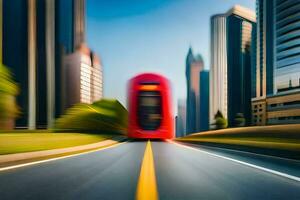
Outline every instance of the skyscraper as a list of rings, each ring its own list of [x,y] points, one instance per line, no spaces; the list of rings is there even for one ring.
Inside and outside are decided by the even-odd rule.
[[[199,93],[200,107],[199,114],[200,112],[200,120],[199,131],[205,131],[209,130],[209,71],[205,70],[204,70],[200,72],[200,86],[199,90],[200,89]]]
[[[215,15],[211,17],[211,55],[210,90],[210,124],[214,124],[214,116],[219,110],[226,119],[227,117],[230,126],[234,126],[234,118],[238,113],[242,113],[245,117],[247,123],[250,123],[251,115],[251,63],[252,59],[251,54],[251,47],[252,37],[255,25],[255,14],[251,10],[237,5],[224,14]]]
[[[210,104],[209,110],[210,124],[214,124],[214,118],[215,114],[219,111],[222,113],[225,118],[227,118],[227,58],[227,37],[226,14],[220,14],[219,15],[215,15],[211,17],[211,34],[210,47],[211,57],[210,80],[210,84],[209,82],[210,87],[209,106]]]
[[[256,89],[256,96],[259,97],[268,95],[273,94],[274,90],[273,84],[274,62],[274,25],[273,27],[274,18],[273,3],[270,3],[270,1],[262,0],[258,0],[257,3],[257,50],[256,76],[258,76],[257,81],[258,81]]]
[[[195,56],[194,56],[191,48],[189,48],[188,54],[186,60],[186,68],[187,90],[187,96],[186,113],[186,131],[187,133],[191,133],[196,132],[200,130],[200,107],[199,90],[200,92],[199,85],[199,79],[200,73],[204,68],[204,63],[201,55],[199,54]]]
[[[228,115],[228,122],[229,126],[235,126],[235,118],[238,113],[242,113],[245,119],[246,125],[250,125],[251,121],[251,60],[251,52],[252,36],[253,28],[256,24],[255,22],[256,20],[254,12],[240,6],[235,6],[227,12],[227,75]]]
[[[181,137],[185,136],[186,132],[186,101],[182,99],[179,99],[178,102],[177,112],[176,123],[176,137]]]

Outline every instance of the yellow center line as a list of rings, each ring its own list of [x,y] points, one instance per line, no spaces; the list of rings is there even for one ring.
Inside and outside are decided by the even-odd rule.
[[[156,181],[155,171],[153,155],[151,144],[150,140],[149,140],[146,147],[142,164],[136,193],[136,199],[139,200],[157,200],[158,198],[157,186]]]

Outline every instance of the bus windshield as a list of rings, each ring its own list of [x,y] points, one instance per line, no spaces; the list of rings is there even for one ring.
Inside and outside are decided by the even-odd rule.
[[[160,92],[156,91],[140,91],[138,95],[138,110],[137,108],[138,116],[138,123],[140,127],[144,130],[154,130],[158,129],[161,123],[162,116],[161,101],[161,97]]]

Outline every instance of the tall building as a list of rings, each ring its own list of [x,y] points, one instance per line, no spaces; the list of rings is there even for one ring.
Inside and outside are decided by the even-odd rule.
[[[235,118],[238,113],[242,113],[244,116],[246,124],[247,125],[251,124],[251,60],[251,50],[253,27],[256,26],[256,20],[255,13],[248,9],[244,8],[240,6],[235,6],[227,12],[227,24],[226,22],[227,30],[227,90],[228,100],[227,104],[228,114],[228,126],[235,126]]]
[[[3,1],[3,22],[2,27],[3,37],[2,41],[3,51],[2,50],[3,64],[11,69],[20,88],[20,93],[17,98],[17,102],[21,109],[21,116],[16,120],[16,128],[27,128],[31,129],[51,127],[53,125],[55,116],[58,116],[61,102],[60,98],[61,94],[60,88],[61,80],[62,53],[61,49],[65,49],[65,52],[71,53],[75,50],[74,46],[83,41],[84,35],[84,0],[55,0],[51,1],[33,0],[26,0],[22,1],[17,0]]]
[[[272,1],[262,0],[256,0],[257,8],[258,24],[257,35],[258,39],[257,44],[257,51],[256,81],[256,85],[259,89],[255,98],[252,99],[253,123],[255,125],[294,123],[300,123],[300,67],[300,51],[299,47],[300,41],[300,29],[298,25],[300,21],[298,14],[300,10],[300,2],[296,0],[287,1],[277,0]]]
[[[252,96],[252,124],[257,125],[266,125],[266,102],[265,100],[267,95],[272,95],[274,92],[274,25],[273,27],[274,19],[274,7],[272,2],[265,0],[257,0],[256,3],[257,27],[256,28],[256,38],[255,43],[253,43],[256,47],[255,51],[256,61],[256,65],[252,67],[253,72],[251,77],[252,79],[252,89],[253,93]]]
[[[188,54],[186,60],[186,68],[187,90],[187,97],[186,110],[187,114],[186,115],[186,131],[187,133],[191,133],[198,132],[200,129],[200,107],[199,90],[200,92],[199,83],[199,77],[200,73],[204,68],[204,63],[202,58],[200,54],[195,56],[194,56],[191,48],[189,48]]]
[[[210,44],[211,60],[210,77],[210,81],[209,85],[210,87],[209,106],[210,104],[209,111],[209,123],[212,124],[214,123],[214,118],[215,114],[219,111],[222,113],[225,118],[227,118],[227,58],[227,37],[226,14],[218,14],[220,15],[215,15],[211,17],[211,37]]]
[[[200,72],[200,86],[199,90],[200,89],[199,93],[200,107],[199,114],[200,112],[200,125],[199,130],[201,131],[205,131],[209,130],[209,71],[205,70],[204,70]]]
[[[273,24],[274,20],[273,7],[272,3],[270,1],[262,0],[257,0],[257,11],[256,9],[257,16],[257,35],[256,46],[257,50],[256,55],[257,53],[256,72],[257,79],[256,92],[256,97],[266,97],[266,95],[273,94],[274,90],[273,80],[274,66],[274,28]]]
[[[177,112],[176,121],[176,137],[182,137],[186,135],[186,105],[186,101],[182,99],[179,99],[178,102]]]
[[[102,98],[102,68],[100,59],[84,45],[80,45],[82,46],[75,52],[66,56],[64,60],[63,73],[62,85],[63,97],[63,108],[64,110],[68,108],[77,103],[85,103],[90,104]]]
[[[251,120],[251,67],[253,60],[251,53],[251,46],[253,33],[255,29],[255,14],[249,9],[236,5],[226,13],[212,16],[211,19],[211,54],[210,87],[210,124],[214,124],[214,116],[219,110],[227,120],[228,119],[229,126],[234,126],[234,119],[238,113],[242,113],[246,119],[246,123],[249,124]]]

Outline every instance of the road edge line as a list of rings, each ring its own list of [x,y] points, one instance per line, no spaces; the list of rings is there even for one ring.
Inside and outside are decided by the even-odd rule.
[[[237,149],[225,148],[215,146],[211,146],[199,143],[200,144],[194,143],[193,143],[182,141],[175,141],[181,144],[193,144],[190,146],[197,146],[212,149],[224,150],[232,152],[243,153],[257,156],[261,156],[269,158],[276,159],[284,160],[290,162],[300,162],[300,160],[293,159],[289,158],[276,156],[272,155],[265,154],[261,154],[253,152],[240,150]]]
[[[72,155],[61,156],[53,158],[36,161],[20,164],[0,168],[0,172],[9,170],[24,167],[39,164],[53,161],[63,159],[77,156],[86,154],[95,152],[100,151],[111,148],[118,146],[122,144],[127,143],[127,141],[123,141],[125,142],[119,142],[112,144],[108,146],[106,146],[100,147],[96,149],[90,150],[84,152],[71,154]]]
[[[249,167],[257,169],[274,174],[275,175],[287,178],[294,181],[300,182],[300,177],[295,176],[291,175],[281,172],[263,167],[256,165],[252,164],[242,161],[224,156],[220,155],[205,151],[206,150],[197,149],[199,148],[192,147],[185,145],[179,143],[174,141],[168,140],[169,143],[182,147],[193,150],[201,152],[212,156],[228,160],[234,162],[244,165],[248,166]]]

